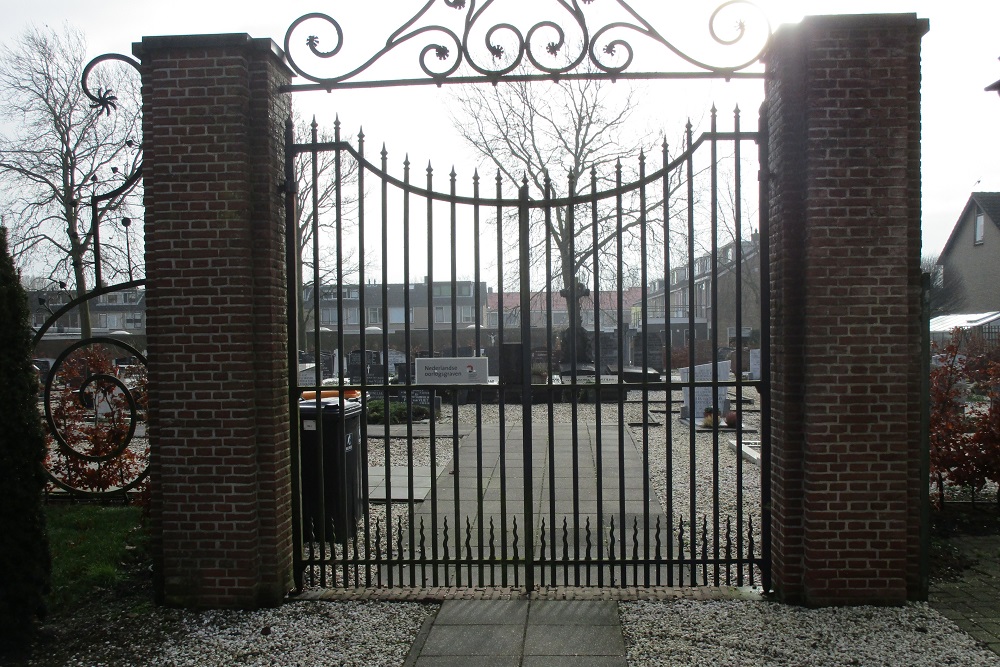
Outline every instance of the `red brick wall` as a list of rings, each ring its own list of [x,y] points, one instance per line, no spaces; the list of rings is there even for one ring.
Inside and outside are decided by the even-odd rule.
[[[923,595],[919,574],[920,276],[920,180],[919,45],[928,24],[912,15],[813,17],[779,30],[769,54],[766,110],[769,136],[772,345],[772,550],[774,587],[784,600],[809,604],[898,603]]]
[[[282,175],[283,122],[290,110],[289,98],[275,89],[290,78],[271,40],[255,40],[246,35],[147,38],[133,47],[142,64],[145,223],[149,376],[149,434],[151,446],[151,506],[157,591],[161,602],[188,606],[243,607],[278,604],[291,586],[291,530],[285,318],[283,210],[278,188]]]

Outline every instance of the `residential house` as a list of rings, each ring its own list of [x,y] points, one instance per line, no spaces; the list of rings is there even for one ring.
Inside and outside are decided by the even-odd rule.
[[[145,348],[145,289],[127,289],[107,293],[88,300],[92,336],[128,337],[127,340],[141,351]],[[53,357],[81,337],[81,326],[79,304],[59,318],[46,332],[36,351],[36,356]],[[75,294],[65,289],[52,290],[36,290],[28,292],[29,306],[32,311],[32,326],[37,331],[62,308],[76,298]]]
[[[695,340],[713,340],[715,348],[735,346],[738,326],[743,339],[758,339],[761,322],[761,296],[759,235],[755,233],[743,243],[738,254],[735,241],[719,247],[714,264],[710,253],[695,258],[692,264],[671,268],[668,290],[664,280],[654,281],[646,301],[646,321],[651,334],[656,332],[665,344],[669,335],[669,345],[675,349],[687,347],[690,339],[689,331],[693,319]],[[737,312],[737,277],[742,295],[740,313]],[[632,320],[640,323],[640,305]],[[713,284],[717,299],[713,309]]]
[[[940,314],[983,313],[1000,310],[1000,222],[1000,192],[973,192],[967,202],[938,258],[938,266],[942,269],[935,279],[940,288],[950,293],[943,301],[947,304],[942,310],[949,312]]]
[[[586,287],[580,301],[580,318],[593,346],[595,329],[601,332],[600,350],[602,367],[617,367],[620,358],[624,358],[624,365],[631,365],[635,362],[631,353],[634,328],[635,305],[642,300],[642,289],[628,288],[622,291],[620,305],[618,291],[601,291],[596,299]],[[532,347],[536,352],[536,357],[548,352],[556,362],[561,358],[561,345],[560,334],[571,325],[568,300],[558,291],[532,293],[530,300],[530,325],[532,332]],[[501,321],[506,340],[512,342],[520,340],[521,305],[519,292],[491,292],[487,298],[486,326],[491,342],[496,341]],[[623,351],[619,354],[619,330]]]

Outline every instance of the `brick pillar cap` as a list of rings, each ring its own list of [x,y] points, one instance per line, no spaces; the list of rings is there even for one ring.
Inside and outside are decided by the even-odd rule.
[[[179,49],[191,49],[232,48],[245,47],[254,51],[269,51],[280,61],[284,64],[285,56],[281,48],[270,38],[255,38],[245,33],[225,33],[217,34],[176,35],[168,36],[144,36],[141,42],[133,42],[132,47],[132,53],[141,60],[146,55],[155,51]]]
[[[815,26],[825,29],[852,28],[897,28],[907,25],[918,25],[921,30],[921,36],[929,31],[929,20],[918,18],[916,13],[881,13],[878,14],[814,15],[803,17],[801,25],[811,27]]]

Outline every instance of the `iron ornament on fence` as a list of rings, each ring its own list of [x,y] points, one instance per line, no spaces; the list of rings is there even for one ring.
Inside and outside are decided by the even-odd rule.
[[[771,26],[761,9],[748,0],[730,0],[719,5],[708,18],[708,34],[716,44],[729,48],[759,37],[759,47],[753,44],[738,62],[721,66],[686,53],[623,0],[552,0],[553,17],[518,26],[514,15],[503,21],[487,13],[498,1],[428,0],[420,10],[390,35],[382,47],[361,64],[330,75],[322,75],[313,68],[340,56],[348,39],[339,21],[326,13],[307,13],[294,21],[285,33],[284,49],[287,62],[298,75],[314,83],[287,86],[288,90],[323,90],[421,85],[571,78],[598,79],[737,78],[762,78],[764,73],[750,69],[759,62],[771,39]],[[424,76],[385,80],[364,78],[366,72],[405,44],[429,39],[420,49],[417,63]],[[632,71],[637,49],[629,40],[636,38],[667,52],[690,68],[686,71]],[[454,27],[421,22],[435,5],[442,4],[461,16]],[[611,5],[611,11],[627,18],[623,20],[600,20],[596,11],[583,8],[590,5]],[[722,27],[725,20],[731,20],[728,34]]]

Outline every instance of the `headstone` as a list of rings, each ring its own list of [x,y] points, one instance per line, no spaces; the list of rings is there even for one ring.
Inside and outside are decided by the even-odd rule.
[[[680,416],[697,423],[703,416],[706,408],[713,407],[713,387],[694,387],[692,402],[691,387],[683,387],[683,403]],[[729,409],[727,394],[728,386],[720,386],[715,388],[715,403],[720,413],[720,419]],[[713,377],[713,364],[702,364],[694,367],[694,381],[711,381]],[[718,380],[728,380],[730,376],[730,360],[717,362]],[[691,367],[680,367],[679,371],[681,383],[691,380]]]
[[[522,383],[523,348],[522,343],[505,343],[501,346],[500,365],[500,382],[504,385],[514,385]]]
[[[761,379],[761,350],[758,348],[750,350],[750,362],[749,379],[753,380],[757,380]]]

